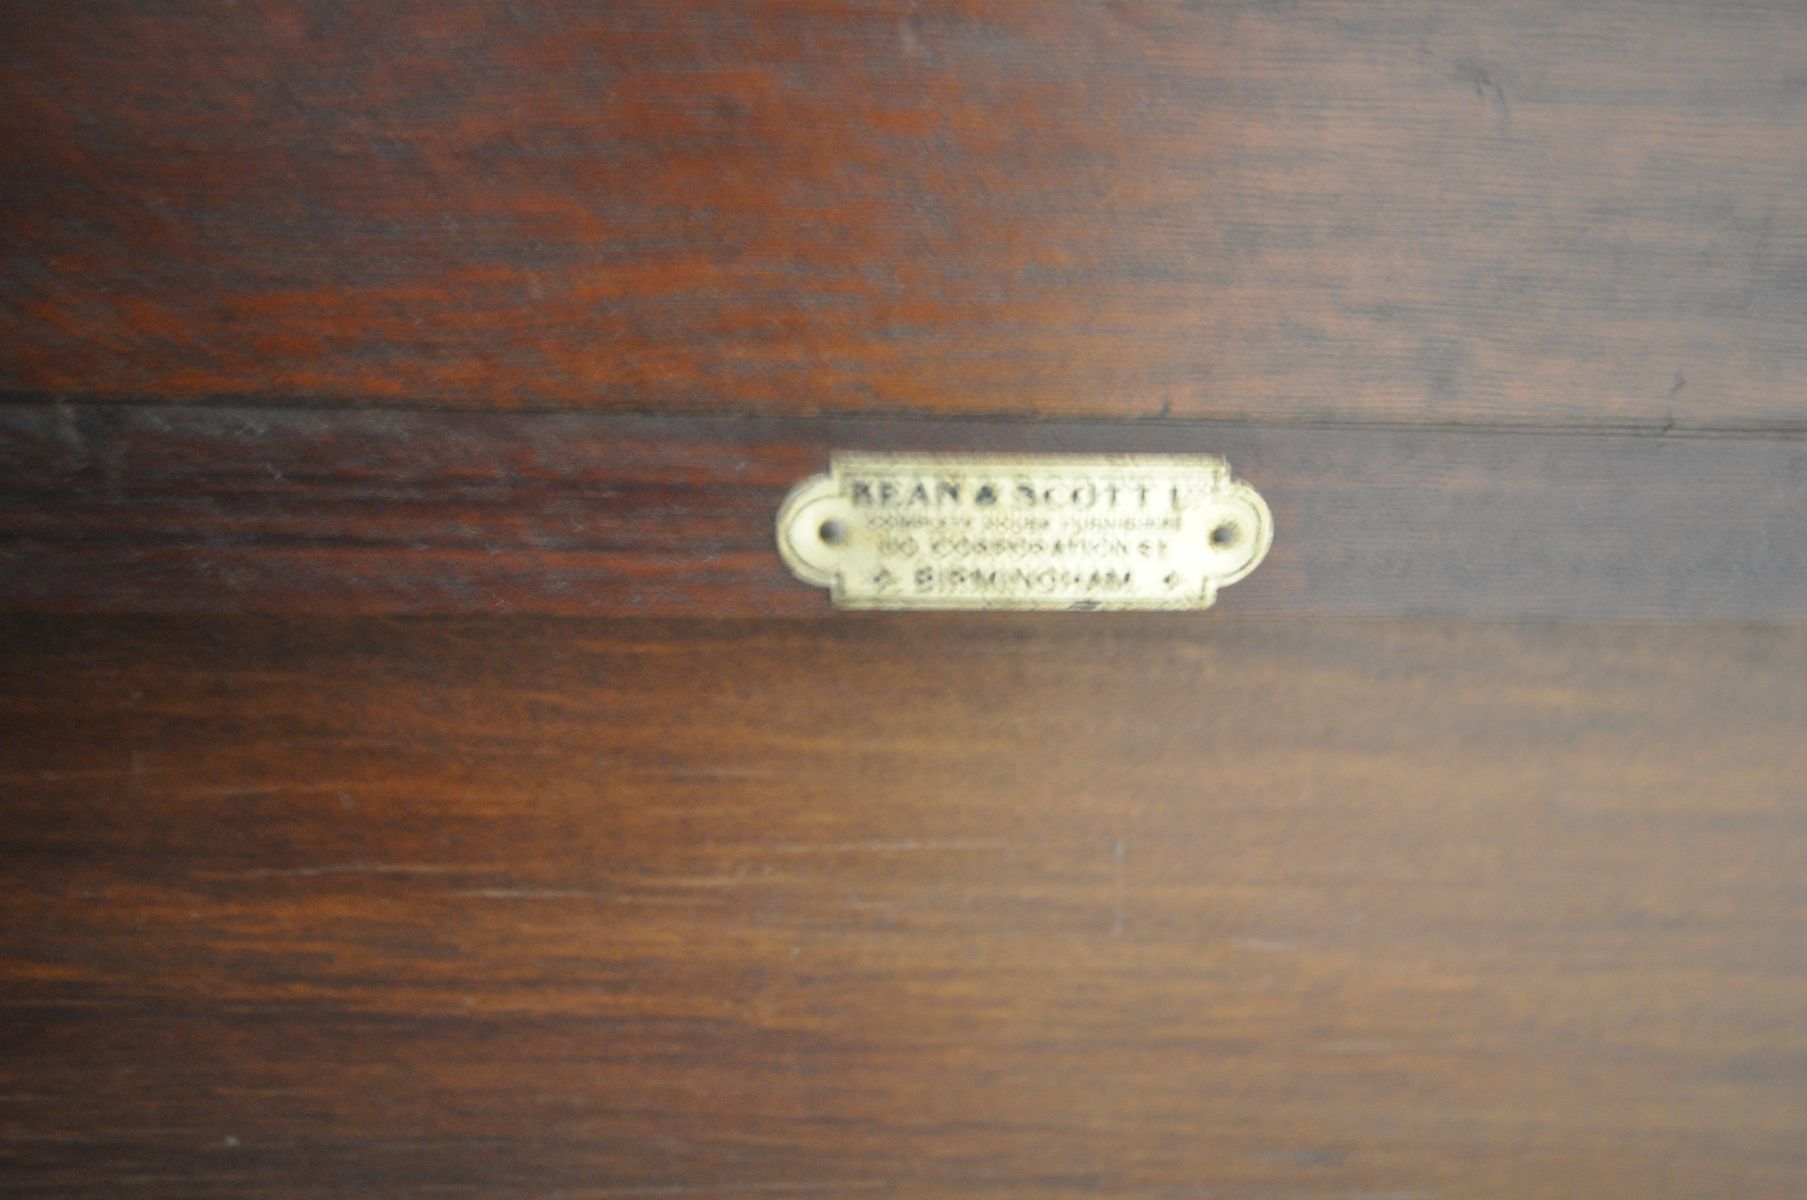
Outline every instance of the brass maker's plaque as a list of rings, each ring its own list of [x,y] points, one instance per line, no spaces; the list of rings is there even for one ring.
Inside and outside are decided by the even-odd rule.
[[[834,453],[827,472],[795,486],[777,515],[777,542],[784,561],[801,580],[830,588],[836,606],[859,609],[1164,610],[1209,608],[1219,588],[1243,578],[1260,563],[1272,541],[1269,507],[1249,485],[1233,479],[1224,460],[1204,455],[1009,455]]]

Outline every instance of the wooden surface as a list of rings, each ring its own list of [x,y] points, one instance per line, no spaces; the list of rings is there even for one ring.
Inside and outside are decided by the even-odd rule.
[[[996,1200],[1587,1200],[1807,1196],[1807,263],[1807,6],[1787,0],[1354,0],[1050,3],[973,0],[389,0],[0,0],[0,1195]],[[1209,613],[1170,617],[841,617],[779,567],[770,526],[782,492],[843,448],[1216,452],[1269,498],[1278,528],[1272,557]]]
[[[1807,1178],[1807,877],[1805,629],[1099,622],[916,618],[808,624],[715,622],[27,619],[0,625],[0,713],[7,745],[0,841],[0,1163],[9,1196],[150,1195],[1149,1197],[1798,1197]]]
[[[1307,616],[1807,617],[1807,440],[1388,429],[1312,429],[1239,425],[926,421],[766,421],[505,414],[0,406],[0,607],[63,611],[831,615],[826,593],[793,580],[774,551],[774,516],[786,492],[842,449],[1186,451],[1220,454],[1270,502],[1278,528],[1273,552],[1252,577],[1223,592],[1222,614]]]
[[[671,411],[1025,413],[1800,428],[1807,352],[1807,9],[1789,0],[1354,0],[1302,3],[763,0],[757,3],[444,0],[196,0],[186,3],[7,1],[0,50],[0,389],[28,395],[195,400],[226,397]]]

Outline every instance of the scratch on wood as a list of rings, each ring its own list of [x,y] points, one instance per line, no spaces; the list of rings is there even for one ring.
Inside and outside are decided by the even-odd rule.
[[[135,761],[129,768],[105,768],[67,771],[47,770],[19,773],[0,774],[0,784],[50,783],[79,780],[94,780],[127,777],[144,774],[142,766]]]
[[[497,864],[363,864],[353,863],[310,867],[284,868],[257,868],[234,872],[200,872],[201,877],[220,879],[251,879],[306,878],[330,876],[370,874],[381,875],[427,875],[488,872],[503,869]]]
[[[346,793],[364,786],[364,782],[326,781],[293,781],[276,784],[183,789],[183,795],[216,799],[246,798],[286,794],[314,794],[324,792]]]
[[[1117,839],[1113,844],[1112,853],[1115,875],[1115,900],[1113,921],[1111,932],[1112,938],[1121,937],[1124,931],[1126,915],[1126,841]]]
[[[455,895],[480,899],[505,900],[595,899],[613,903],[694,907],[707,903],[703,898],[691,896],[653,896],[622,894],[592,889],[552,889],[487,888],[456,891]]]
[[[1327,1041],[1313,1044],[1309,1049],[1319,1053],[1335,1055],[1375,1055],[1401,1052],[1402,1047],[1395,1043],[1387,1040],[1351,1040]]]
[[[846,853],[988,852],[1006,850],[1007,843],[1000,841],[960,840],[930,840],[904,839],[847,842],[795,843],[772,843],[762,848],[768,852],[780,854]]]
[[[738,1193],[820,1194],[855,1190],[870,1191],[889,1186],[878,1181],[844,1181],[817,1183],[743,1182],[702,1185],[634,1186],[589,1190],[583,1195],[607,1197],[723,1195],[728,1196]]]

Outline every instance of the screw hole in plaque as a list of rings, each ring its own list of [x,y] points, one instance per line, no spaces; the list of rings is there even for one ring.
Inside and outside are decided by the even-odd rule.
[[[1235,546],[1241,540],[1241,529],[1233,522],[1225,522],[1218,525],[1211,530],[1209,537],[1210,543],[1214,548],[1225,549]]]
[[[832,546],[842,545],[847,539],[847,528],[841,520],[831,518],[822,522],[818,530],[818,536],[823,543]]]

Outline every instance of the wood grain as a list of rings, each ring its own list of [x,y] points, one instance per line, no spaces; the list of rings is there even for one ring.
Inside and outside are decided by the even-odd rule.
[[[1801,618],[1807,615],[1807,440],[1269,427],[1225,424],[620,418],[583,415],[0,406],[0,608],[58,611],[829,615],[826,592],[793,581],[774,550],[774,514],[789,487],[824,468],[831,449],[1191,451],[1222,455],[1269,500],[1278,529],[1274,550],[1254,575],[1223,593],[1218,611],[1230,615]]]
[[[0,48],[0,389],[45,398],[254,399],[797,414],[883,411],[1799,428],[1807,345],[1807,9],[1785,0],[1150,2],[1042,4],[954,0],[761,0],[757,3],[410,0],[363,6],[320,0],[13,2]]]
[[[0,1166],[8,1195],[286,1196],[1507,1197],[1798,1196],[1807,1185],[1807,878],[1806,743],[1807,629],[1016,621],[920,618],[835,623],[12,618],[0,626],[0,1009]]]

